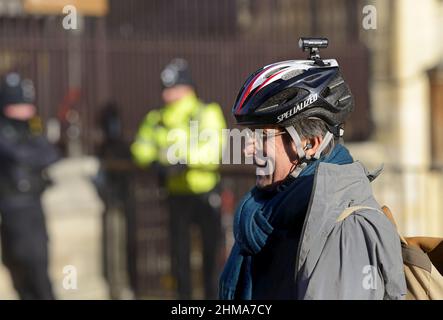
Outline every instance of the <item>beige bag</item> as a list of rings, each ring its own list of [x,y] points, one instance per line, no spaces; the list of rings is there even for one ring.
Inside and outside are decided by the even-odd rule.
[[[415,246],[408,244],[408,238],[402,238],[402,252],[405,269],[405,274],[408,291],[407,298],[409,300],[443,300],[443,280],[442,269],[443,265],[440,258],[443,256],[443,239],[439,239],[441,243],[432,251],[427,253],[418,246]],[[429,239],[437,239],[435,238],[426,238]]]
[[[408,290],[406,300],[443,300],[443,238],[420,237],[406,238],[400,235],[405,276]],[[369,209],[376,210],[386,215],[391,222],[396,226],[396,224],[392,214],[388,208],[384,206],[382,211],[373,208],[361,206],[356,206],[345,209],[336,221],[341,221],[351,214],[363,209]]]

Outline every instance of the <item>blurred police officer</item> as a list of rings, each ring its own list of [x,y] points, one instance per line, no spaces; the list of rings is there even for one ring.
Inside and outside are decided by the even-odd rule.
[[[22,79],[18,73],[9,73],[1,79],[0,90],[0,183],[1,245],[3,262],[9,270],[11,275],[13,284],[18,294],[21,299],[54,299],[53,293],[47,271],[48,265],[47,234],[40,196],[49,182],[44,176],[44,169],[58,159],[58,154],[52,145],[42,136],[38,126],[34,125],[36,117],[36,107],[34,103],[34,86],[30,80]]]
[[[201,232],[203,244],[203,270],[205,293],[206,298],[215,298],[217,293],[217,258],[219,251],[221,227],[219,208],[219,196],[216,190],[220,179],[217,162],[221,153],[221,133],[218,140],[199,141],[196,148],[190,147],[185,157],[189,158],[191,154],[197,162],[178,165],[171,165],[167,158],[168,149],[174,141],[168,140],[168,134],[175,129],[181,129],[181,141],[190,141],[190,121],[195,121],[198,125],[198,132],[207,129],[220,130],[226,127],[224,116],[220,107],[217,103],[205,104],[197,97],[186,60],[180,59],[175,59],[162,70],[161,77],[163,88],[162,97],[165,104],[163,108],[149,112],[142,123],[137,134],[136,139],[131,148],[134,158],[138,164],[145,167],[155,162],[159,164],[158,169],[165,172],[165,183],[169,196],[171,256],[172,271],[177,281],[178,297],[182,299],[190,299],[192,291],[190,272],[190,228],[192,223],[198,224]],[[215,161],[199,161],[203,159]]]

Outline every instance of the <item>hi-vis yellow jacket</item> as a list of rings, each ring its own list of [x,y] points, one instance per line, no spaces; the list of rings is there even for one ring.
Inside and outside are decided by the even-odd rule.
[[[220,179],[218,169],[222,153],[222,130],[227,126],[220,106],[215,103],[205,104],[192,93],[177,101],[166,105],[161,109],[150,111],[146,116],[140,126],[135,140],[131,146],[131,152],[136,163],[142,167],[147,167],[155,161],[165,166],[175,165],[173,160],[171,164],[171,157],[181,159],[180,163],[186,162],[186,169],[168,175],[166,183],[170,194],[196,194],[208,192],[214,188]],[[199,137],[204,130],[219,134]]]

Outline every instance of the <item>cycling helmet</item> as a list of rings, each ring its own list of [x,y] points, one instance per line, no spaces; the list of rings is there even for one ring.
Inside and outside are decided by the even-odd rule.
[[[301,116],[319,118],[327,124],[330,131],[337,137],[342,135],[341,126],[354,107],[354,103],[352,95],[340,72],[338,62],[334,59],[320,59],[318,48],[327,46],[329,40],[322,38],[301,38],[299,44],[304,50],[311,50],[309,60],[291,60],[274,63],[261,68],[248,77],[240,91],[233,107],[232,112],[238,125],[263,126],[268,125],[285,127],[290,125],[294,120]]]

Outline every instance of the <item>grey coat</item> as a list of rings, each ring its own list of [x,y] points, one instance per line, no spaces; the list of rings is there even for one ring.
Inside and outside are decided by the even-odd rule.
[[[370,175],[360,162],[344,165],[338,165],[326,163],[320,163],[315,176],[313,190],[302,233],[295,266],[295,274],[298,299],[401,299],[407,294],[399,236],[393,224],[380,211],[380,206],[374,198],[368,177]],[[342,221],[336,221],[342,211],[349,206],[367,206],[378,210],[362,210],[354,213]]]

